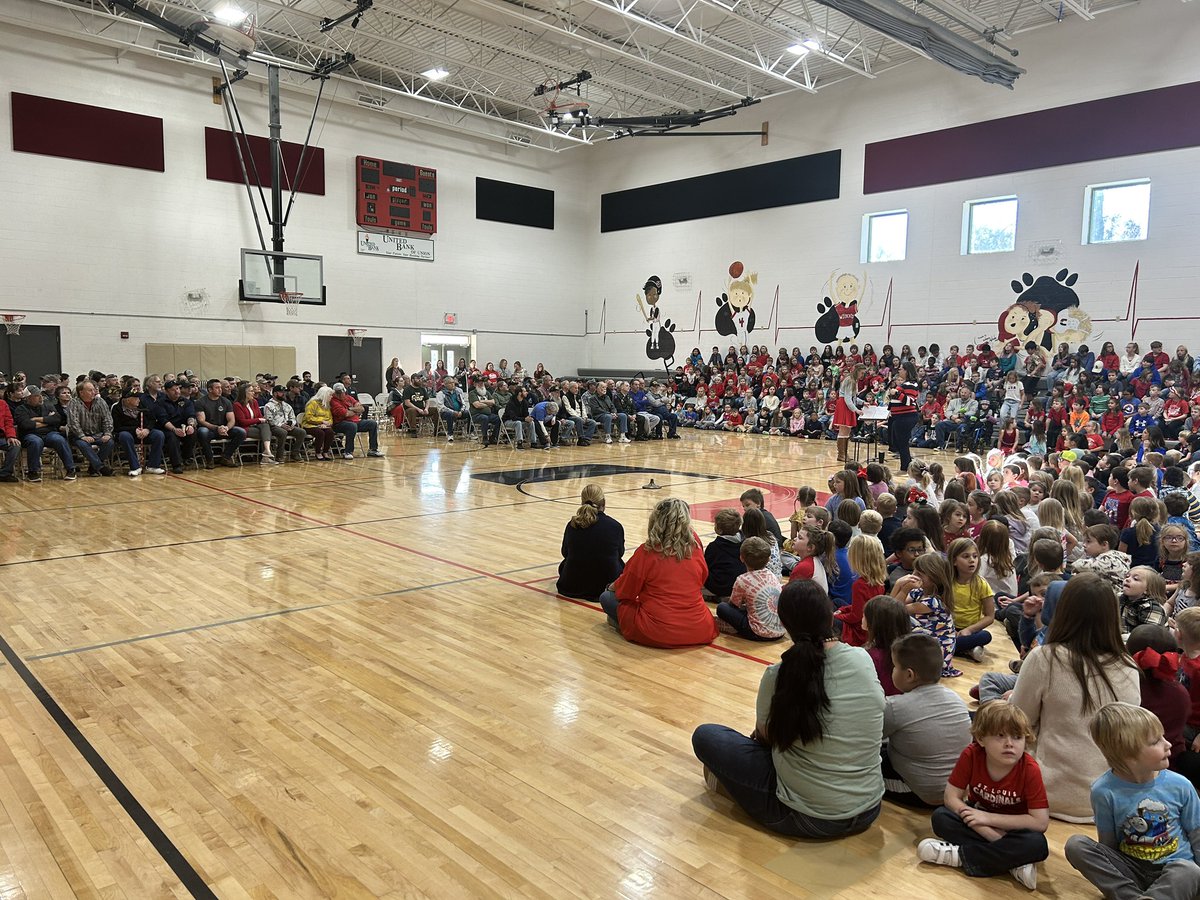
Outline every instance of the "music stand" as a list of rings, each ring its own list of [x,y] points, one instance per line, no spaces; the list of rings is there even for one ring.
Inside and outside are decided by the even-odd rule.
[[[868,422],[874,425],[866,442],[868,461],[877,457],[879,463],[885,463],[885,456],[879,449],[878,432],[880,426],[890,418],[890,412],[886,406],[866,406],[858,413],[858,421],[863,422]]]

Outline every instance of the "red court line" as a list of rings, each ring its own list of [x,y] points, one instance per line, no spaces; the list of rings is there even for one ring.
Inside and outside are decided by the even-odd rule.
[[[554,580],[560,577],[556,574],[551,575],[529,580],[521,583],[522,585],[527,586],[550,580]]]
[[[180,480],[198,485],[234,498],[296,517],[305,521],[336,530],[386,546],[470,572],[477,575],[531,591],[598,612],[603,612],[598,605],[568,597],[464,564],[396,543],[383,538],[357,531],[350,527],[325,521],[231,491],[181,476],[173,476]],[[716,644],[708,644],[706,648],[766,665],[772,665],[769,661]]]

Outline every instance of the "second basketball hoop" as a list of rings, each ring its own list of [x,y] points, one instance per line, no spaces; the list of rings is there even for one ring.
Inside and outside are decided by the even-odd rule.
[[[362,347],[363,339],[367,332],[367,329],[363,328],[348,328],[347,333],[348,337],[353,341],[353,345],[357,347]]]

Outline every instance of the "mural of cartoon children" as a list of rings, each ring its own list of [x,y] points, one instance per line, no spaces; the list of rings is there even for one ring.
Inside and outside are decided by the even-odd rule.
[[[728,269],[731,280],[726,289],[717,299],[718,308],[715,319],[715,326],[718,333],[727,336],[737,336],[739,345],[749,344],[750,340],[749,336],[755,326],[755,314],[751,306],[757,281],[757,273],[745,275],[743,263],[735,260]]]
[[[825,296],[817,308],[819,316],[814,326],[817,340],[823,343],[837,342],[848,343],[858,336],[861,326],[858,316],[859,307],[866,282],[865,277],[861,280],[851,273],[835,273],[831,277],[829,284],[833,298]],[[849,333],[842,333],[844,328]]]
[[[646,346],[646,356],[652,360],[662,359],[668,368],[674,361],[675,344],[673,335],[674,327],[669,318],[660,324],[660,312],[658,304],[662,289],[662,280],[656,275],[651,275],[644,284],[645,303],[641,294],[636,295],[636,302],[648,326],[645,332],[648,338]]]

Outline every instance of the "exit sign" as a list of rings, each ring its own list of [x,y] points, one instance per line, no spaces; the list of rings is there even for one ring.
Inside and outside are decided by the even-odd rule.
[[[443,320],[443,324],[449,326],[453,326],[457,324],[457,314],[455,313],[448,312],[444,314]]]

